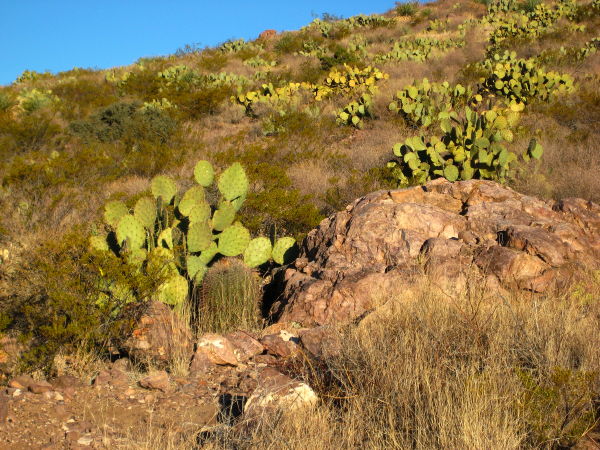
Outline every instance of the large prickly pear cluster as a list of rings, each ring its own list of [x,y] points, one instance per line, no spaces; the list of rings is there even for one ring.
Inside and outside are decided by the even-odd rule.
[[[359,88],[369,88],[374,86],[380,80],[388,79],[389,75],[375,67],[369,66],[363,69],[349,66],[345,64],[342,72],[334,68],[325,79],[324,86],[330,89],[334,92],[350,93]]]
[[[176,65],[168,68],[163,71],[159,72],[157,76],[166,87],[174,87],[178,89],[182,89],[187,85],[196,83],[200,81],[200,75],[195,71],[184,65]]]
[[[505,51],[503,55],[495,54],[492,59],[485,60],[481,67],[489,73],[488,77],[481,80],[481,92],[504,97],[508,99],[514,104],[526,104],[532,98],[548,102],[554,95],[571,92],[574,88],[573,79],[569,74],[559,74],[555,72],[547,72],[538,66],[534,59],[517,59],[515,52]]]
[[[394,146],[393,151],[396,158],[388,163],[388,167],[400,186],[406,186],[412,184],[421,184],[435,178],[443,177],[451,181],[472,179],[473,178],[498,180],[503,181],[509,173],[512,163],[518,159],[516,154],[507,150],[502,142],[511,142],[513,138],[512,128],[518,121],[518,113],[508,110],[488,110],[481,114],[466,107],[463,121],[442,120],[440,126],[444,134],[440,137],[434,136],[427,140],[422,136],[413,137]],[[531,158],[539,159],[542,154],[542,147],[533,139],[522,157],[527,160]]]
[[[294,101],[297,93],[301,90],[312,90],[312,85],[305,83],[289,83],[281,87],[276,87],[271,83],[263,84],[259,90],[251,91],[244,93],[240,93],[236,96],[232,96],[231,100],[244,107],[248,115],[254,115],[253,107],[257,104],[261,103],[276,107],[284,105],[288,105]]]
[[[425,37],[420,38],[399,40],[394,43],[393,47],[389,52],[375,55],[374,60],[375,63],[383,63],[391,61],[412,61],[423,62],[430,58],[434,50],[440,53],[453,48],[464,47],[464,39],[440,39]]]
[[[372,97],[368,94],[364,94],[356,101],[354,101],[345,106],[337,115],[337,121],[339,124],[352,126],[359,129],[362,129],[364,125],[363,119],[373,117],[372,106]]]
[[[254,50],[259,51],[263,49],[263,45],[259,44],[245,41],[244,39],[238,39],[236,40],[229,40],[225,42],[218,47],[221,52],[226,53],[236,53],[243,50]]]
[[[18,105],[21,110],[26,113],[30,113],[50,105],[58,101],[58,97],[53,94],[51,90],[39,90],[35,88],[31,89],[25,89],[20,92],[17,98]]]
[[[238,163],[233,164],[216,177],[214,169],[208,161],[199,161],[194,170],[195,184],[180,197],[177,186],[171,178],[161,175],[154,178],[151,183],[152,196],[142,197],[136,203],[132,211],[121,201],[110,201],[104,207],[104,221],[110,230],[107,236],[93,236],[90,241],[93,248],[99,251],[110,252],[146,273],[160,273],[165,280],[158,289],[158,298],[166,304],[177,305],[184,301],[191,284],[200,284],[212,261],[220,255],[231,257],[242,256],[245,264],[256,268],[272,259],[279,264],[288,263],[296,241],[291,238],[281,238],[274,242],[264,237],[251,238],[250,233],[235,217],[248,195],[249,182],[243,167]],[[216,205],[210,205],[208,194],[214,189],[215,179],[220,198]]]
[[[482,100],[481,95],[473,95],[472,90],[459,84],[452,86],[447,82],[440,83],[430,82],[426,77],[420,82],[416,82],[397,92],[394,100],[389,106],[389,110],[402,116],[409,125],[416,127],[427,127],[434,123],[443,119],[456,118],[457,116],[454,110],[455,106],[471,101],[476,103]]]

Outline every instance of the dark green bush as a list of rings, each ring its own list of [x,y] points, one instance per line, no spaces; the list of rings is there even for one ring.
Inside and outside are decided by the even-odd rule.
[[[50,369],[54,355],[60,351],[73,352],[83,349],[102,352],[113,339],[120,337],[132,318],[125,314],[124,305],[134,298],[141,300],[149,297],[156,287],[156,279],[139,276],[132,267],[123,264],[118,259],[89,253],[86,234],[83,230],[74,230],[64,235],[48,240],[33,250],[27,263],[19,269],[17,280],[23,287],[19,298],[2,299],[10,320],[9,328],[20,333],[25,341],[30,343],[29,349],[23,354],[23,368],[33,368]],[[135,297],[113,288],[106,280],[112,280],[130,288]]]
[[[416,12],[418,8],[418,2],[411,1],[409,2],[396,2],[395,13],[401,16],[413,16]]]
[[[137,103],[115,103],[104,109],[99,111],[87,120],[70,123],[70,129],[72,133],[86,141],[96,140],[102,142],[113,142],[121,140],[128,142],[135,142],[143,140],[165,143],[176,129],[176,122],[166,112],[153,108],[144,109]]]
[[[308,231],[316,226],[323,217],[320,213],[311,196],[301,195],[298,189],[294,189],[282,162],[278,157],[276,148],[267,148],[258,146],[233,147],[216,155],[217,160],[220,164],[227,165],[238,160],[245,168],[253,187],[240,213],[241,222],[254,234],[268,234],[272,226],[276,226],[279,235],[291,235],[299,240],[305,236]]]
[[[366,64],[365,60],[357,52],[352,52],[345,47],[338,44],[331,47],[332,54],[320,58],[322,70],[328,70],[333,67],[345,64],[360,67],[364,67]]]

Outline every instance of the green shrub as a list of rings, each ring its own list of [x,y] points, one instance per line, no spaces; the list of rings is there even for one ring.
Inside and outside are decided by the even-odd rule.
[[[195,296],[198,303],[198,313],[197,320],[199,332],[212,332],[225,333],[241,329],[249,330],[256,329],[260,323],[260,302],[261,294],[260,279],[258,275],[238,260],[234,259],[226,259],[219,262],[209,269],[201,286]]]
[[[10,329],[21,332],[23,339],[30,343],[29,349],[23,354],[23,369],[39,368],[48,370],[51,366],[54,355],[60,351],[73,352],[84,347],[89,350],[98,351],[106,350],[111,340],[118,337],[131,318],[114,314],[126,303],[122,296],[114,295],[103,281],[102,273],[114,277],[115,282],[125,282],[135,287],[142,297],[153,289],[151,278],[143,278],[115,260],[106,260],[88,252],[84,230],[74,230],[60,237],[46,241],[32,251],[27,264],[19,269],[18,281],[23,287],[19,294],[7,307],[11,318]]]
[[[418,6],[418,2],[410,1],[408,2],[396,2],[396,6],[394,10],[399,16],[413,16],[417,12]]]
[[[73,134],[80,137],[86,141],[95,140],[102,142],[113,142],[121,140],[131,142],[143,140],[165,143],[175,131],[176,123],[165,111],[154,109],[141,109],[139,103],[123,103],[119,102],[99,111],[86,121],[79,121],[70,123],[70,129]]]
[[[301,195],[299,191],[293,187],[284,167],[289,163],[278,157],[278,147],[244,146],[235,146],[216,155],[217,160],[223,164],[228,164],[238,159],[244,166],[249,177],[251,185],[260,186],[260,188],[250,192],[244,206],[240,211],[240,215],[243,222],[253,233],[267,234],[273,225],[284,234],[292,235],[299,241],[305,236],[308,231],[316,226],[323,218],[312,197],[307,195]],[[293,125],[289,132],[294,134]]]
[[[560,367],[553,367],[546,373],[539,373],[533,370],[520,369],[516,373],[524,389],[518,403],[517,408],[529,433],[529,440],[533,446],[544,446],[551,444],[553,448],[572,448],[596,423],[597,394],[596,387],[597,373]]]

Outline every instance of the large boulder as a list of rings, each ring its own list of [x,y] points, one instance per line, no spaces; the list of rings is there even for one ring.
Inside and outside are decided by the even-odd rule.
[[[375,192],[359,199],[342,211],[324,220],[304,241],[299,259],[283,273],[281,293],[270,312],[281,321],[296,322],[310,326],[355,319],[392,297],[406,294],[424,274],[447,294],[476,284],[492,295],[504,295],[511,289],[543,292],[570,281],[581,269],[598,267],[600,263],[600,206],[581,199],[566,199],[556,202],[548,202],[517,193],[511,189],[489,181],[474,180],[451,183],[443,179],[430,182],[424,186],[398,190]]]

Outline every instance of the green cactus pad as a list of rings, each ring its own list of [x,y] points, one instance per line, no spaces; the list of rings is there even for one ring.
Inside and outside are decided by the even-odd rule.
[[[240,210],[246,200],[246,195],[243,195],[233,200],[231,203],[234,208],[236,212]]]
[[[165,228],[159,235],[157,239],[157,245],[160,247],[165,248],[172,249],[173,247],[172,228]]]
[[[211,208],[209,204],[205,202],[199,204],[191,209],[189,213],[189,217],[190,223],[203,222],[208,221],[211,217]]]
[[[271,257],[272,246],[270,240],[264,237],[259,237],[250,241],[244,252],[244,263],[251,268],[259,266],[267,262]]]
[[[198,222],[190,225],[187,235],[187,239],[188,251],[193,253],[203,251],[209,248],[212,243],[212,231],[206,222]]]
[[[147,229],[153,230],[157,214],[156,209],[156,202],[152,198],[148,197],[141,197],[137,202],[134,209],[134,215],[139,222]]]
[[[154,197],[158,199],[160,197],[165,205],[170,203],[173,199],[177,192],[177,188],[175,183],[172,179],[166,176],[160,175],[153,178],[151,184],[151,190]]]
[[[452,182],[457,180],[459,176],[459,171],[457,167],[453,165],[449,165],[445,167],[444,168],[443,172],[444,176],[447,180]]]
[[[121,218],[129,213],[128,209],[124,203],[120,201],[111,201],[107,202],[104,208],[104,219],[105,223],[106,223],[114,228],[116,228]]]
[[[171,305],[178,305],[184,302],[188,294],[188,283],[186,279],[180,275],[175,275],[169,279],[158,288],[158,297],[161,302]]]
[[[208,265],[218,253],[218,248],[217,244],[213,241],[210,246],[209,248],[204,251],[203,250],[199,256],[200,260],[204,265]]]
[[[107,241],[106,236],[91,236],[89,240],[90,248],[96,251],[109,251],[109,246]]]
[[[143,226],[133,215],[127,214],[120,219],[116,229],[116,234],[118,243],[121,244],[128,238],[132,249],[138,249],[144,245],[146,238],[146,233]]]
[[[194,175],[195,179],[201,186],[205,187],[209,187],[213,183],[214,177],[214,170],[210,162],[204,160],[200,160],[196,165],[194,169]]]
[[[236,223],[226,228],[219,236],[218,243],[218,250],[222,255],[231,257],[240,255],[244,252],[250,241],[250,233],[244,226],[239,223]]]
[[[214,212],[212,220],[212,225],[214,229],[218,231],[222,231],[233,223],[236,214],[236,210],[232,203],[228,202],[221,202],[218,209]]]
[[[186,257],[186,265],[187,269],[188,277],[193,280],[197,283],[201,281],[207,271],[207,267],[200,256],[192,256],[194,255]]]
[[[288,264],[296,258],[298,254],[298,250],[295,239],[291,237],[283,237],[278,239],[273,247],[272,254],[273,259],[276,263],[281,265]]]
[[[181,201],[179,202],[178,207],[179,211],[185,216],[190,216],[191,210],[197,206],[205,203],[205,197],[204,188],[201,186],[194,186],[185,192]]]
[[[218,181],[218,189],[226,200],[231,201],[239,197],[245,196],[247,193],[249,184],[248,179],[244,170],[240,163],[234,163],[221,174]]]

